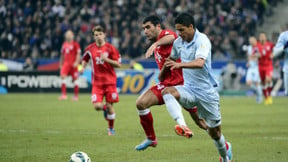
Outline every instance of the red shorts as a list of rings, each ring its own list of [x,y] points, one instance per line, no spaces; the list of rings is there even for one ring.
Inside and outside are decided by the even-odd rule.
[[[113,103],[115,103],[119,101],[119,96],[117,90],[117,86],[115,85],[92,85],[92,92],[91,99],[92,103],[103,102],[104,95],[105,97],[106,102]]]
[[[61,69],[60,75],[62,76],[66,76],[71,75],[73,80],[76,80],[78,77],[78,71],[77,67],[74,68],[73,66],[69,65],[65,64],[67,65],[64,64]]]
[[[259,73],[261,80],[261,82],[265,82],[265,78],[269,78],[268,77],[272,78],[273,71],[273,67],[272,69],[270,68],[266,69],[268,68],[265,69],[264,67],[263,69],[259,68]]]
[[[159,83],[156,85],[151,87],[150,90],[155,94],[158,99],[158,105],[160,105],[164,104],[163,96],[162,95],[161,91],[166,87],[168,87],[166,85]]]

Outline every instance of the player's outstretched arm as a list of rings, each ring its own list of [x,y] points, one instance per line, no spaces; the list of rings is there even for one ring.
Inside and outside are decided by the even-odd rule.
[[[165,66],[170,67],[170,70],[182,68],[190,68],[194,69],[199,68],[203,68],[203,67],[205,63],[205,59],[199,58],[196,59],[190,62],[175,62],[174,60],[168,59],[166,57],[165,62]]]
[[[63,63],[63,57],[61,52],[59,62],[59,69],[61,70]]]
[[[84,71],[84,70],[88,63],[84,60],[82,60],[81,65],[82,68],[81,69],[79,72],[81,75]]]
[[[73,65],[73,67],[77,67],[79,64],[80,62],[81,64],[81,51],[79,51],[81,50],[77,51],[77,53],[75,61]]]
[[[145,57],[148,58],[152,55],[153,55],[153,53],[158,46],[164,45],[168,45],[173,43],[175,39],[174,35],[167,35],[163,37],[152,44],[148,49],[145,54]]]

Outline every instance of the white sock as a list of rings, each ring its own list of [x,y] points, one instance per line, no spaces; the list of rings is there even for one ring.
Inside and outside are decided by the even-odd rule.
[[[107,114],[107,119],[110,120],[114,120],[116,118],[116,114],[114,113],[112,114]]]
[[[250,87],[251,89],[257,93],[257,87],[253,82]]]
[[[262,92],[263,94],[262,90],[261,85],[257,85],[259,86],[256,86],[256,90],[257,96],[262,96],[263,95]]]
[[[164,101],[166,105],[166,108],[172,118],[180,125],[187,126],[186,121],[185,123],[184,117],[182,113],[182,109],[180,105],[176,99],[175,98],[175,97],[170,94],[165,94],[163,97]]]
[[[143,110],[138,110],[137,108],[138,114],[139,116],[143,116],[148,114],[149,112],[150,114],[150,109],[148,108]]]
[[[214,143],[219,153],[222,158],[223,162],[225,162],[229,160],[228,156],[227,155],[227,151],[225,141],[225,139],[222,133],[221,136],[219,140],[218,141],[214,140]]]

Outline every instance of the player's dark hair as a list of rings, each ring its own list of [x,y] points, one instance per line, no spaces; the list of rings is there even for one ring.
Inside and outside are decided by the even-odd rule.
[[[151,15],[147,17],[143,20],[143,24],[144,24],[150,21],[155,27],[158,23],[159,24],[161,25],[161,20],[158,16],[154,15]]]
[[[180,13],[176,18],[174,22],[176,23],[174,24],[179,24],[183,25],[187,27],[191,25],[192,23],[194,29],[195,27],[194,17],[190,14],[185,12],[184,13]]]
[[[101,32],[105,33],[106,31],[106,29],[104,25],[96,25],[96,26],[92,28],[92,34],[93,36],[95,31],[100,32]]]

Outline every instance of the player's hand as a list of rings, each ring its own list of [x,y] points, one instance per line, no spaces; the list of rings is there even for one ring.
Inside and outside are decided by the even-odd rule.
[[[145,54],[146,59],[150,57],[152,54],[153,56],[153,53],[157,47],[157,44],[155,43],[153,43],[148,49]]]
[[[77,66],[78,73],[81,75],[83,74],[84,70],[83,66],[80,64]]]
[[[73,68],[76,68],[78,65],[78,63],[74,63],[73,66]]]
[[[178,63],[171,59],[167,58],[165,58],[165,63],[164,64],[165,66],[170,68],[170,70],[178,69],[181,68],[180,65],[180,63]]]

